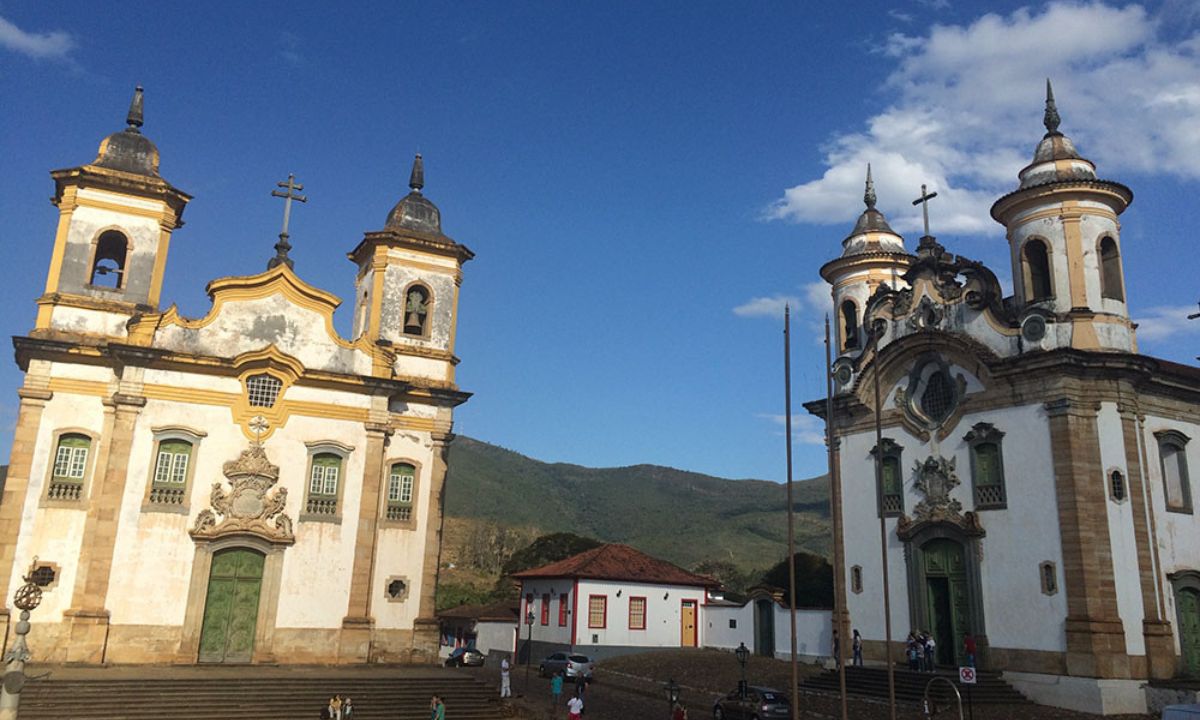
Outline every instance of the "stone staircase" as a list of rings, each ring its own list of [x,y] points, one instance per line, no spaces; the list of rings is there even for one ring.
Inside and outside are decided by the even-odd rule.
[[[248,666],[212,671],[206,668],[96,668],[88,670],[68,668],[28,682],[22,695],[20,713],[22,720],[297,720],[316,719],[333,693],[354,698],[354,720],[386,720],[428,718],[430,697],[436,693],[443,697],[449,717],[459,720],[494,720],[508,715],[497,699],[496,690],[460,672],[426,668],[361,668],[276,668]]]
[[[967,688],[959,684],[957,671],[939,671],[935,673],[926,673],[897,668],[894,673],[896,698],[898,702],[920,703],[924,696],[926,686],[935,677],[940,676],[949,680],[959,689],[965,705],[967,698]],[[995,672],[979,671],[977,684],[970,688],[972,704],[1030,704],[1029,700],[1014,689]],[[845,667],[847,691],[848,695],[888,698],[888,681],[885,667],[851,667]],[[803,680],[803,689],[840,693],[838,674],[832,669]],[[940,705],[953,699],[953,695],[944,683],[938,681],[931,690],[931,695]]]

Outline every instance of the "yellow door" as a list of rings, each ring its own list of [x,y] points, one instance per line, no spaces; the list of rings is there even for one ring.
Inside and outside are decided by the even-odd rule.
[[[681,647],[694,647],[697,645],[696,622],[696,601],[683,601],[681,616]]]

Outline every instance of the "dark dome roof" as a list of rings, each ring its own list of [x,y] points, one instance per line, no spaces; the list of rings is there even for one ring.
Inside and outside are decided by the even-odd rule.
[[[146,176],[158,177],[159,153],[154,143],[142,135],[139,128],[143,125],[143,87],[137,86],[127,116],[128,127],[105,138],[100,145],[98,155],[93,165]]]
[[[424,185],[423,174],[423,160],[421,154],[416,154],[410,180],[411,191],[397,203],[389,213],[385,225],[385,229],[406,229],[429,233],[441,234],[440,210],[420,192]]]

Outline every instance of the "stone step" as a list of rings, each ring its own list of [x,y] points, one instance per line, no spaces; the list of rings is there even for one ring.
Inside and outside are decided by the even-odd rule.
[[[940,671],[936,673],[915,672],[905,669],[897,669],[894,673],[896,699],[903,702],[918,703],[923,699],[927,685],[935,677],[942,677],[952,682],[966,700],[968,689],[958,683],[957,672]],[[996,673],[979,673],[977,683],[970,688],[971,702],[979,704],[1017,704],[1030,703],[1027,699],[1009,685]],[[876,697],[888,697],[888,682],[886,669],[877,667],[846,667],[846,684],[848,694]],[[830,670],[806,679],[803,684],[804,688],[836,693],[841,691],[837,671]],[[930,689],[931,697],[948,699],[952,694],[944,683],[938,682]]]

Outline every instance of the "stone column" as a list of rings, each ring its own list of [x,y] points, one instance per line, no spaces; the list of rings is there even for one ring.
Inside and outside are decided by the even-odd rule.
[[[30,482],[31,469],[37,436],[46,402],[51,399],[52,393],[47,390],[25,387],[18,389],[19,406],[7,477],[0,503],[0,598],[7,598],[16,556],[16,549],[24,507]],[[0,609],[5,627],[5,638],[7,646],[9,611],[6,607]]]
[[[135,426],[146,398],[117,393],[105,401],[106,408],[105,429],[88,500],[88,506],[71,609],[64,612],[64,621],[70,625],[66,654],[67,662],[101,663],[105,661],[109,619],[109,612],[105,606],[109,586],[122,500],[127,478],[128,464]]]
[[[1160,612],[1160,598],[1163,588],[1159,585],[1152,550],[1153,522],[1149,488],[1147,484],[1140,454],[1138,419],[1133,409],[1124,405],[1119,405],[1127,474],[1127,490],[1132,515],[1143,609],[1143,635],[1145,643],[1147,668],[1144,677],[1159,679],[1174,677],[1175,668],[1175,654],[1171,624]]]
[[[432,436],[433,447],[429,494],[430,504],[426,519],[426,532],[422,578],[418,598],[418,614],[414,623],[413,646],[413,661],[436,661],[439,644],[439,627],[436,615],[436,590],[440,566],[440,558],[444,516],[444,493],[447,471],[447,457],[453,434],[434,432]]]
[[[1113,563],[1107,515],[1107,495],[1101,466],[1096,403],[1064,398],[1045,403],[1049,423],[1063,560],[1062,571],[1068,611],[1066,620],[1067,670],[1068,675],[1101,678],[1129,678],[1131,674],[1122,625],[1117,609]]]
[[[370,661],[371,638],[374,626],[374,619],[371,613],[371,598],[381,506],[385,476],[384,462],[388,436],[391,432],[386,425],[369,423],[366,427],[367,440],[353,563],[349,591],[348,613],[343,620],[339,641],[338,660],[344,663],[364,663]]]

